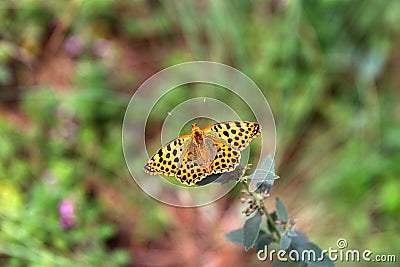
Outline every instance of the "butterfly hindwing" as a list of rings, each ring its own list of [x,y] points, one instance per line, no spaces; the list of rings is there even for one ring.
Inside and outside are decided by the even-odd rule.
[[[240,152],[222,143],[218,142],[216,142],[216,144],[218,148],[216,156],[212,164],[210,165],[211,173],[215,174],[232,171],[236,168],[240,161]]]
[[[201,166],[200,162],[197,160],[192,160],[187,157],[185,157],[182,162],[181,168],[177,171],[175,175],[177,179],[179,179],[181,183],[183,183],[189,185],[195,184],[198,181],[206,177],[206,170],[205,168]]]

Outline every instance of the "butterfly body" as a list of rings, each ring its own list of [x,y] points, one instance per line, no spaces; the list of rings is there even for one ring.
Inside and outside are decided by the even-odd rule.
[[[197,124],[192,124],[192,133],[190,134],[181,136],[171,141],[159,149],[150,159],[144,167],[145,172],[152,174],[160,174],[168,176],[174,176],[183,183],[188,185],[192,185],[211,174],[216,174],[231,171],[235,169],[239,163],[240,159],[240,151],[247,147],[251,140],[256,137],[261,133],[261,125],[253,122],[235,121],[229,121],[211,125],[201,130]]]
[[[190,154],[192,161],[198,161],[200,166],[206,169],[206,172],[210,172],[210,165],[214,159],[217,151],[214,141],[210,138],[204,135],[204,133],[196,124],[192,124],[192,133],[193,149],[188,149],[188,157]]]

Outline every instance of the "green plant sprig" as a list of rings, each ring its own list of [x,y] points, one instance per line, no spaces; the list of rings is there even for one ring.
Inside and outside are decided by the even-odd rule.
[[[287,258],[288,261],[283,262],[279,262],[279,266],[293,266],[293,261],[304,264],[300,266],[335,266],[328,256],[315,244],[309,241],[307,237],[300,231],[294,230],[295,220],[289,218],[289,214],[283,202],[277,197],[274,212],[269,212],[265,204],[275,180],[280,177],[275,174],[274,163],[271,157],[267,157],[253,173],[244,177],[244,172],[248,167],[242,167],[228,175],[236,179],[243,187],[242,191],[241,203],[249,205],[243,209],[242,213],[246,216],[246,220],[242,228],[237,229],[225,234],[225,237],[230,241],[236,244],[244,247],[245,251],[248,251],[255,246],[257,252],[266,248],[271,245],[287,252],[295,250],[299,256],[305,250],[313,250],[318,257],[314,259],[305,259],[301,258],[295,259]],[[263,215],[265,215],[266,227],[262,227]],[[253,191],[253,184],[256,186]]]
[[[238,180],[243,185],[244,189],[242,190],[242,194],[249,196],[251,197],[249,198],[243,198],[241,199],[242,203],[246,202],[250,204],[249,208],[243,210],[242,212],[247,216],[251,215],[254,211],[251,207],[252,203],[256,203],[255,209],[262,213],[260,214],[266,216],[269,223],[270,224],[273,231],[276,235],[278,240],[280,239],[281,235],[276,225],[276,223],[268,211],[265,205],[265,200],[269,195],[270,194],[259,193],[255,193],[250,190],[249,182],[247,177],[244,177]],[[251,200],[254,202],[249,203],[249,200]]]

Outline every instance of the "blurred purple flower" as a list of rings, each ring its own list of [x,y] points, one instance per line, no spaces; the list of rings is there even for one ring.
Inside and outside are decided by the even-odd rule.
[[[60,226],[65,229],[72,228],[75,224],[75,202],[69,199],[64,199],[59,205],[60,222]]]
[[[77,36],[69,36],[71,37],[67,37],[64,43],[64,49],[70,54],[74,56],[76,56],[82,53],[82,52],[85,48],[85,45],[83,40]]]

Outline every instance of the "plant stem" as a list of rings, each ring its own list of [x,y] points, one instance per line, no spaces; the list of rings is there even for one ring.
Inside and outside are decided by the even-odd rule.
[[[264,204],[264,200],[259,198],[258,197],[258,196],[249,190],[249,186],[247,182],[248,181],[242,181],[243,186],[244,184],[245,189],[253,199],[257,201],[258,206],[259,206],[266,216],[269,223],[271,224],[273,231],[277,235],[278,239],[279,241],[281,237],[281,235],[278,229],[277,229],[275,221],[272,218]]]
[[[278,229],[277,228],[275,223],[265,206],[263,202],[261,208],[266,216],[268,221],[269,221],[272,226],[273,230],[276,234],[278,238],[279,241],[281,237],[281,235]]]

